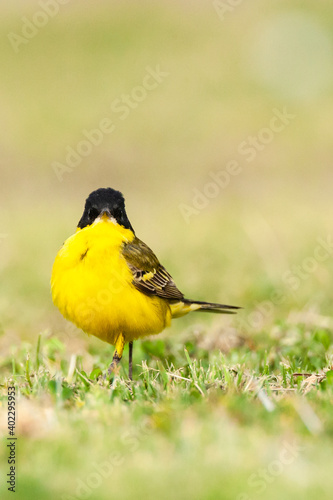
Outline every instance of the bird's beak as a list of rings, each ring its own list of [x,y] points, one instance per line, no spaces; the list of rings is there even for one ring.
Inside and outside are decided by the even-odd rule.
[[[105,217],[111,219],[109,218],[113,218],[112,217],[110,210],[107,208],[106,208],[101,211],[100,216],[101,218]]]
[[[111,222],[116,225],[118,224],[117,220],[115,219],[108,208],[106,208],[101,210],[98,220],[106,221]]]

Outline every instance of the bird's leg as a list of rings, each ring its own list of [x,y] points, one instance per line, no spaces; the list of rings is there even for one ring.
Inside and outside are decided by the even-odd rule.
[[[132,363],[133,345],[133,341],[130,341],[129,344],[129,379],[132,380]]]
[[[123,352],[125,343],[124,335],[121,333],[118,337],[115,345],[115,349],[112,362],[109,367],[108,370],[109,375],[110,375],[114,372],[116,367],[119,363],[122,357]]]

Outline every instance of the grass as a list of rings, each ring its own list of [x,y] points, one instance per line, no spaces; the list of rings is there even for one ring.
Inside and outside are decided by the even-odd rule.
[[[222,330],[218,336],[208,332],[187,332],[176,341],[148,340],[135,343],[134,360],[134,381],[130,383],[127,376],[126,352],[119,371],[110,384],[105,378],[112,351],[110,347],[91,346],[87,355],[91,357],[90,371],[84,371],[85,361],[80,356],[68,355],[65,344],[52,335],[41,334],[35,344],[22,344],[12,355],[2,360],[2,371],[5,375],[1,391],[2,410],[5,414],[7,385],[15,385],[17,389],[18,415],[17,425],[19,462],[17,487],[21,498],[45,497],[50,498],[130,498],[139,491],[141,498],[153,498],[156,494],[163,498],[235,498],[291,498],[295,495],[311,499],[320,493],[322,498],[330,498],[331,443],[333,436],[333,417],[330,409],[333,394],[332,333],[330,329],[293,322],[273,325],[252,338],[233,338],[238,345],[229,349],[227,341],[223,353],[215,347],[227,334]],[[207,350],[203,348],[204,334],[212,346]],[[0,497],[7,498],[4,486]],[[2,418],[4,435],[6,422]]]
[[[0,353],[1,499],[11,498],[4,480],[7,473],[7,386],[14,384],[17,391],[17,499],[33,499],[186,498],[252,500],[257,498],[323,500],[332,496],[332,350],[333,250],[324,246],[332,235],[332,77],[329,63],[333,19],[325,2],[258,0],[254,6],[242,1],[221,20],[211,2],[93,2],[85,0],[69,2],[16,54],[8,42],[8,33],[21,31],[24,16],[31,19],[40,7],[39,1],[27,0],[14,7],[1,3],[0,54],[5,69],[0,80],[1,129],[0,240]],[[103,379],[112,356],[113,348],[76,330],[61,317],[51,302],[49,282],[53,260],[64,239],[73,233],[89,191],[107,185],[124,192],[128,215],[139,237],[151,246],[187,297],[233,304],[244,307],[235,317],[193,314],[176,321],[162,335],[134,343],[134,382],[128,383],[126,354],[110,387]],[[67,146],[76,147],[85,129],[94,130],[105,116],[115,121],[116,129],[60,182],[52,169],[53,161],[64,161]],[[169,74],[123,121],[111,109],[111,102],[141,85],[148,68],[157,66]],[[193,206],[195,198],[230,161],[237,161],[242,170],[186,223],[179,205]],[[267,130],[276,109],[296,115],[285,128],[272,137]],[[238,150],[243,143],[260,136],[266,139],[251,162]]]

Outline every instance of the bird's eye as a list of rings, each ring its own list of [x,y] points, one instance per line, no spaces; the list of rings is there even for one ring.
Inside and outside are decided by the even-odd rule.
[[[121,219],[122,215],[122,211],[121,208],[114,208],[113,213],[113,215],[117,221],[118,220]]]
[[[90,220],[95,220],[96,218],[99,214],[97,209],[93,207],[89,208],[88,212],[88,216]]]

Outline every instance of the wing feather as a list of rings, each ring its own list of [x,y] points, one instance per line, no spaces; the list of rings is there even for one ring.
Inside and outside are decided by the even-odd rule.
[[[168,300],[181,300],[184,296],[178,289],[172,277],[160,263],[158,259],[151,249],[142,241],[135,237],[133,241],[124,245],[122,253],[133,275],[133,285],[142,292],[148,295],[155,295]]]

